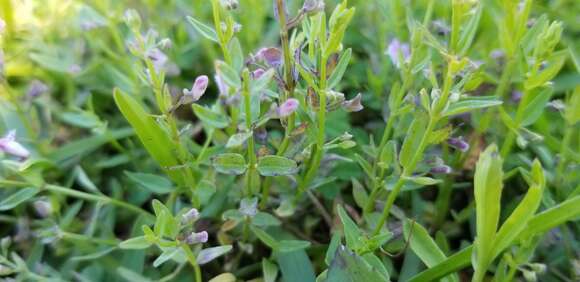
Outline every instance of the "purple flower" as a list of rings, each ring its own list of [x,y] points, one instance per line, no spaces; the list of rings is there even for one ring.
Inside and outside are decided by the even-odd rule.
[[[182,215],[182,218],[181,223],[183,224],[187,224],[195,222],[199,217],[199,212],[197,209],[193,208],[189,210],[189,211]]]
[[[389,45],[386,53],[390,58],[393,64],[398,68],[400,68],[402,62],[400,61],[401,57],[403,59],[403,63],[408,61],[410,57],[410,49],[409,45],[405,43],[401,43],[398,39],[393,39],[390,43]]]
[[[299,102],[297,99],[291,98],[287,100],[284,103],[278,107],[277,111],[277,115],[282,118],[291,115],[299,106]]]
[[[315,13],[324,10],[325,6],[324,0],[305,0],[303,5],[302,10],[306,13]]]
[[[206,243],[208,240],[208,233],[205,231],[201,231],[203,232],[193,232],[188,235],[185,239],[185,242],[188,244],[193,244]]]
[[[33,206],[36,212],[40,217],[44,218],[49,217],[53,210],[50,202],[44,199],[42,200],[38,200],[33,203]]]
[[[259,68],[254,71],[253,71],[251,75],[253,79],[258,79],[262,77],[265,73],[265,70],[261,68]]]
[[[259,59],[263,60],[270,66],[276,68],[282,65],[283,61],[282,60],[282,51],[277,48],[271,47],[269,48],[263,48],[259,50],[256,56]]]
[[[38,97],[48,92],[49,90],[48,86],[42,82],[38,80],[34,80],[29,84],[26,95],[29,98],[33,99]]]
[[[156,71],[158,71],[163,68],[168,61],[168,58],[166,54],[162,52],[159,48],[152,48],[147,52],[146,56],[151,60],[154,67]]]
[[[15,156],[19,158],[25,159],[29,157],[30,156],[30,152],[23,146],[15,140],[16,131],[15,130],[11,130],[7,135],[2,138],[0,138],[0,151]]]
[[[207,87],[208,87],[209,79],[206,75],[202,75],[197,77],[191,89],[192,90],[187,89],[183,89],[183,94],[185,98],[185,101],[182,101],[186,104],[192,103],[198,101],[203,95],[206,91]]]
[[[361,102],[362,98],[362,94],[360,93],[353,98],[353,99],[345,101],[342,104],[343,108],[348,112],[357,112],[363,110],[364,108]]]
[[[448,174],[452,172],[451,166],[450,168],[449,166],[442,164],[444,165],[439,165],[432,168],[431,168],[430,172],[433,174]]]
[[[470,146],[467,142],[464,141],[462,137],[457,137],[459,138],[450,138],[447,140],[447,144],[456,149],[462,152],[466,152],[469,150]]]

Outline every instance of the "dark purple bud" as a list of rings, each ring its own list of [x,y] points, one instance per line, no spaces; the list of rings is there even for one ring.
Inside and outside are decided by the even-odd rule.
[[[464,141],[462,137],[458,137],[460,138],[449,138],[447,141],[448,145],[462,152],[466,152],[469,150],[470,146],[467,142]]]
[[[343,108],[348,112],[357,112],[363,110],[364,108],[361,102],[362,98],[362,94],[360,93],[353,98],[353,99],[345,101],[342,104]]]
[[[291,98],[287,100],[284,103],[278,107],[277,111],[277,115],[282,118],[291,115],[299,106],[299,102],[297,99]]]
[[[262,48],[258,53],[256,56],[261,59],[265,61],[269,66],[276,68],[282,65],[283,62],[282,57],[282,51],[277,48],[272,47],[270,48]]]
[[[431,168],[430,172],[433,174],[448,174],[452,172],[452,168],[446,165],[440,165],[432,168]]]
[[[514,90],[513,92],[512,90],[511,96],[511,100],[516,103],[518,103],[521,99],[523,95],[523,93],[522,92],[518,90]]]

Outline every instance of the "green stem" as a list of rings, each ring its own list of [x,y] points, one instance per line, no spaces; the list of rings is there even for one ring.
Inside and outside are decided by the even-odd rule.
[[[65,231],[60,231],[59,234],[61,238],[66,239],[84,242],[89,242],[97,244],[109,245],[116,246],[119,244],[119,241],[115,239],[106,239],[90,237],[85,235],[67,232]]]
[[[250,196],[252,195],[252,188],[254,184],[254,178],[257,162],[255,151],[255,146],[254,137],[252,133],[248,140],[247,152],[249,161],[249,168],[247,171],[247,195]],[[249,77],[249,70],[245,68],[242,75],[243,81],[243,85],[242,94],[244,98],[246,130],[251,131],[252,129],[252,120],[251,103],[251,99],[249,87],[250,78]]]
[[[184,251],[189,262],[194,269],[195,275],[195,281],[198,282],[202,282],[202,277],[201,270],[197,262],[196,258],[188,244],[182,243],[181,242],[181,247]]]

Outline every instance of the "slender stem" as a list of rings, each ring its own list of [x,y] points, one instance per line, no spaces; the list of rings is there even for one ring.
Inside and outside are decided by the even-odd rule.
[[[119,244],[119,241],[115,239],[107,239],[90,237],[85,235],[67,232],[65,231],[60,231],[59,234],[61,238],[66,239],[85,242],[89,242],[97,244],[109,245],[116,246]]]
[[[252,195],[252,188],[254,184],[254,178],[256,167],[257,161],[255,151],[254,137],[252,133],[248,140],[247,152],[249,161],[249,168],[247,171],[247,195],[250,196]],[[246,129],[251,132],[252,128],[252,120],[251,103],[251,99],[249,87],[249,70],[245,69],[242,75],[243,81],[243,85],[242,94],[244,98],[245,113],[245,117]]]
[[[196,258],[188,244],[182,243],[181,242],[181,247],[184,251],[188,260],[194,269],[195,275],[195,281],[198,282],[202,282],[202,277],[201,270],[197,262]]]
[[[138,207],[120,200],[114,199],[104,195],[95,195],[80,191],[69,189],[69,188],[60,186],[48,184],[38,188],[52,192],[73,197],[89,201],[97,202],[101,202],[107,204],[111,204],[134,212],[143,216],[148,219],[154,219],[154,216],[148,212]],[[29,183],[16,181],[4,180],[0,180],[0,188],[16,187],[21,188],[29,187],[34,185]]]

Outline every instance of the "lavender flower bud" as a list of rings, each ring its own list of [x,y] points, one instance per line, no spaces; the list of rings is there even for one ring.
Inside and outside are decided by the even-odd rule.
[[[440,165],[432,168],[431,168],[430,172],[433,174],[448,174],[452,172],[452,168],[446,165]]]
[[[46,200],[38,200],[33,203],[33,206],[36,212],[40,217],[45,218],[51,215],[53,210],[50,202]]]
[[[282,65],[283,61],[282,60],[282,51],[277,48],[271,47],[269,48],[263,48],[259,50],[256,56],[258,58],[263,60],[270,66],[276,68]]]
[[[306,13],[313,14],[324,10],[325,6],[325,4],[323,0],[305,0],[303,5],[302,10]]]
[[[288,116],[295,112],[296,110],[299,106],[299,102],[297,99],[291,98],[290,98],[277,108],[277,115],[281,118],[287,117]]]
[[[49,90],[48,86],[42,82],[38,80],[33,80],[29,85],[27,91],[26,96],[31,99],[37,98],[38,97],[48,92]]]
[[[214,77],[214,79],[218,88],[219,92],[220,95],[226,97],[229,95],[229,87],[224,81],[222,77],[218,74],[217,73]]]
[[[199,212],[197,209],[193,208],[189,210],[189,211],[182,215],[182,218],[181,223],[185,225],[191,223],[195,222],[199,217]]]
[[[184,89],[183,88],[183,93],[185,100],[182,102],[185,104],[196,102],[201,98],[206,91],[207,87],[208,87],[209,79],[206,75],[202,75],[202,76],[197,77],[191,89],[192,90]]]
[[[348,112],[357,112],[363,110],[364,108],[361,102],[362,98],[361,92],[360,94],[359,92],[353,99],[345,101],[342,104],[343,108]]]
[[[255,70],[251,73],[251,77],[254,79],[258,79],[262,77],[265,73],[265,70],[261,68],[259,68]]]
[[[208,240],[208,233],[205,231],[204,231],[196,233],[197,232],[193,232],[186,237],[184,241],[188,244],[193,244],[206,243]]]
[[[19,158],[25,159],[29,157],[30,156],[30,152],[23,146],[20,143],[16,142],[16,137],[15,139],[16,132],[15,130],[11,130],[7,135],[2,138],[0,138],[0,151],[15,156]]]
[[[389,56],[393,64],[398,68],[400,68],[402,63],[407,62],[410,58],[410,48],[408,44],[406,43],[402,43],[397,39],[393,39],[388,46],[386,54]],[[403,62],[400,61],[400,56],[402,57],[403,61]]]
[[[449,138],[447,141],[448,145],[462,152],[466,152],[469,150],[470,146],[467,142],[464,141],[462,137],[458,137],[460,138]]]
[[[155,69],[157,71],[161,70],[165,65],[168,61],[168,59],[167,55],[157,48],[153,48],[148,51],[146,55],[152,62]]]

